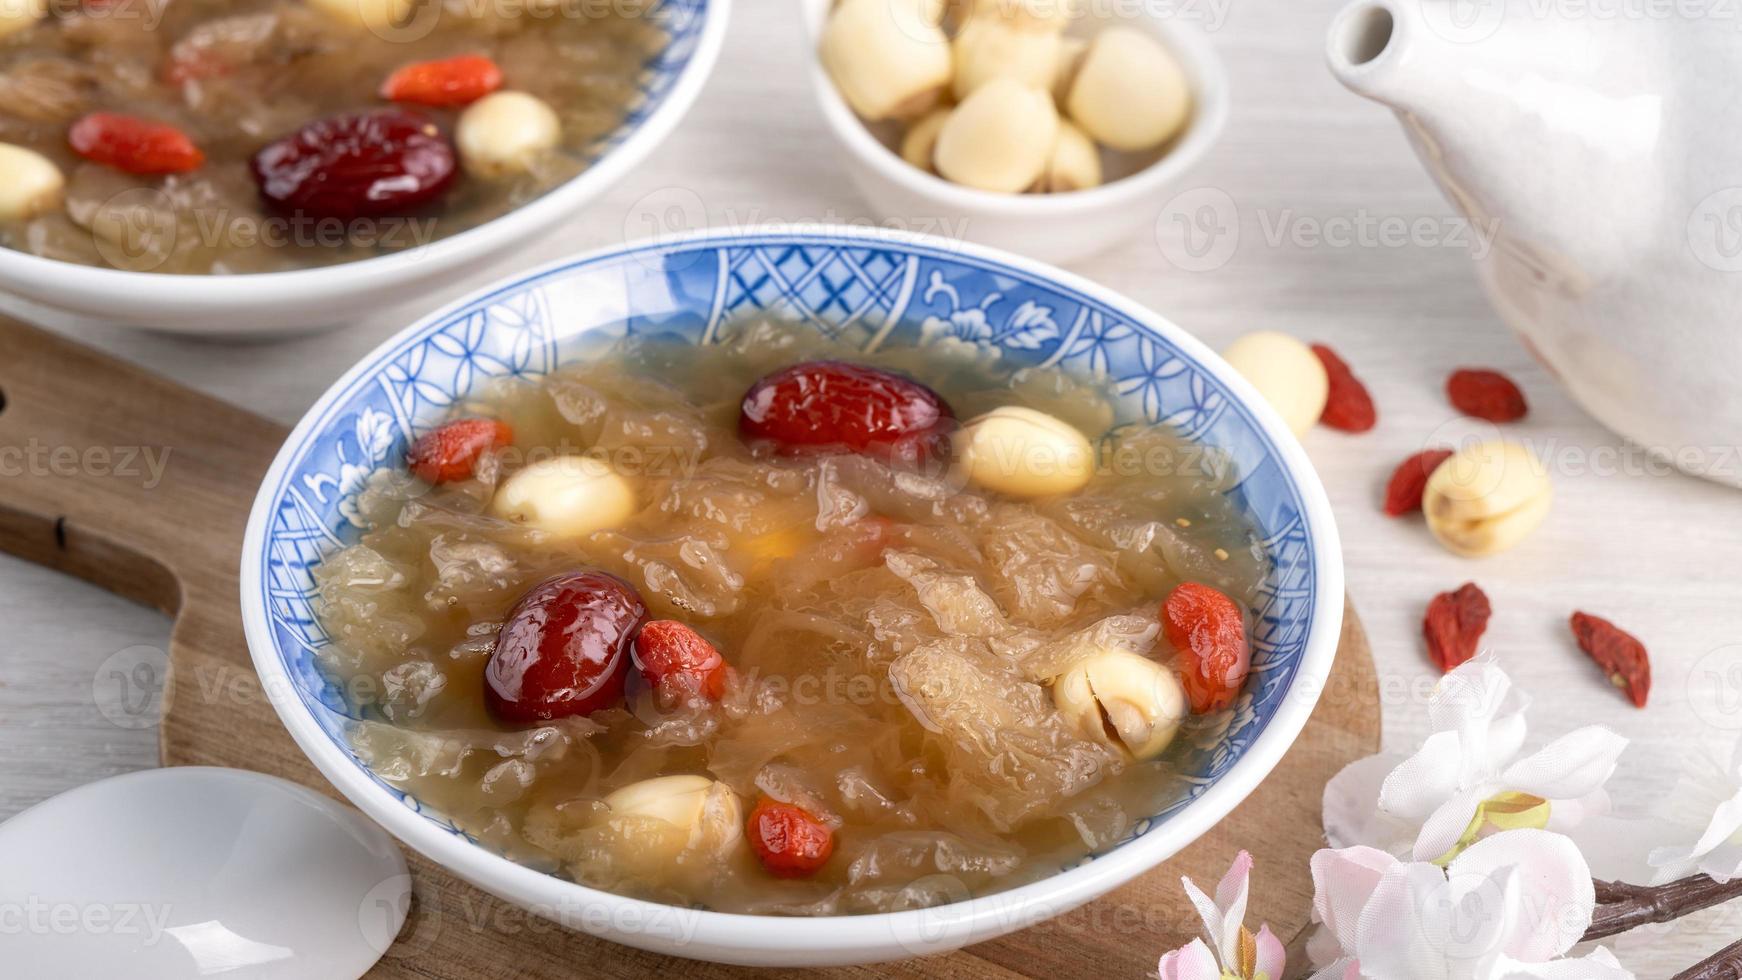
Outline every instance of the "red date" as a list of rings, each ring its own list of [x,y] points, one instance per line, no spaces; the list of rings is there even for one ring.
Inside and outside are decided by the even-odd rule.
[[[742,400],[739,430],[748,443],[772,445],[780,453],[791,455],[844,452],[875,456],[902,465],[916,465],[942,452],[954,414],[952,408],[932,389],[901,375],[853,363],[826,360],[799,363],[767,375],[753,384]]]
[[[591,713],[622,703],[631,642],[647,615],[645,604],[633,587],[615,576],[595,569],[562,574],[540,583],[522,597],[503,624],[484,672],[486,706],[497,719],[512,724],[526,724]]]
[[[455,150],[449,138],[429,119],[411,110],[389,108],[317,120],[256,152],[250,165],[262,198],[278,209],[319,218],[350,219],[410,212],[440,197],[453,184],[457,171]]]

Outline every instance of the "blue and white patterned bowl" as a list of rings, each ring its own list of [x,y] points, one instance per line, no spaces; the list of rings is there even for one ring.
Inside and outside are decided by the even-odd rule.
[[[241,569],[243,612],[254,662],[286,727],[324,774],[351,800],[410,846],[490,892],[562,922],[639,947],[703,959],[761,965],[817,965],[899,958],[981,941],[1068,910],[1157,865],[1221,819],[1265,777],[1301,730],[1328,675],[1340,628],[1344,579],[1337,536],[1322,487],[1294,437],[1242,378],[1189,334],[1136,304],[1074,276],[1014,256],[932,239],[846,229],[810,232],[714,234],[597,252],[523,274],[428,317],[384,343],[330,389],[296,427],[264,481],[249,522]],[[357,760],[341,733],[356,711],[316,665],[316,652],[329,641],[311,611],[314,566],[359,535],[352,504],[368,473],[398,464],[406,447],[457,402],[494,377],[544,374],[562,363],[581,333],[661,333],[704,345],[715,341],[723,323],[751,312],[797,321],[863,348],[964,341],[997,349],[1001,357],[1110,379],[1128,419],[1164,420],[1197,441],[1226,450],[1237,468],[1236,499],[1261,530],[1274,564],[1257,617],[1252,677],[1223,738],[1189,758],[1187,794],[1114,847],[1035,884],[934,909],[877,915],[781,919],[672,908],[600,892],[515,864],[471,840],[442,816],[379,779]]]
[[[484,224],[417,247],[334,266],[265,273],[228,275],[180,275],[85,266],[0,247],[0,291],[64,312],[95,318],[107,325],[141,326],[173,333],[276,336],[313,331],[356,320],[394,304],[415,301],[455,275],[483,268],[571,217],[641,163],[676,127],[699,95],[722,49],[732,0],[656,0],[645,15],[666,33],[666,43],[646,60],[636,81],[640,92],[621,124],[586,147],[589,166],[570,180]]]

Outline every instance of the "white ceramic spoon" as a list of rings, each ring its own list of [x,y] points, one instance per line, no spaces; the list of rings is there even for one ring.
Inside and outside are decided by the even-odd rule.
[[[49,978],[127,977],[136,980],[206,977],[332,980],[359,976],[379,958],[397,934],[408,907],[411,883],[403,858],[389,835],[354,811],[291,782],[251,772],[222,768],[180,767],[125,774],[68,791],[0,824],[0,958],[6,976]]]

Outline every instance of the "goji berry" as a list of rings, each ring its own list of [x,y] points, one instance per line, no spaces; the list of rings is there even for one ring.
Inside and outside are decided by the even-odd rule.
[[[421,436],[407,453],[408,465],[414,474],[431,483],[439,484],[466,479],[472,476],[478,459],[488,450],[513,443],[512,427],[495,419],[466,418],[447,423]]]
[[[692,694],[700,694],[717,702],[724,693],[728,670],[725,660],[714,646],[689,625],[673,620],[654,620],[644,624],[634,642],[634,663],[662,701],[671,705]]]
[[[129,173],[143,175],[161,175],[192,171],[204,164],[204,154],[184,132],[169,124],[115,113],[95,112],[80,118],[68,129],[68,142],[73,150],[86,159]]]
[[[1485,593],[1472,582],[1463,584],[1456,591],[1439,593],[1429,603],[1423,622],[1423,633],[1430,656],[1443,672],[1448,672],[1474,657],[1491,615],[1491,605]]]
[[[795,805],[763,798],[753,810],[748,820],[747,834],[753,851],[769,873],[779,878],[800,878],[812,876],[825,865],[834,848],[833,831],[829,826],[802,808]]]
[[[1636,707],[1646,707],[1651,681],[1648,653],[1641,641],[1602,618],[1582,612],[1575,612],[1570,619],[1571,628],[1580,647],[1604,672],[1614,686],[1621,689]]]
[[[1161,618],[1166,637],[1182,658],[1183,685],[1193,712],[1199,714],[1230,707],[1250,670],[1250,650],[1240,609],[1232,599],[1215,589],[1198,583],[1188,582],[1175,588],[1162,605]]]
[[[1377,418],[1376,409],[1368,390],[1341,358],[1327,346],[1315,343],[1310,349],[1325,368],[1329,385],[1326,403],[1319,421],[1332,428],[1353,433],[1370,431],[1375,425]]]
[[[1453,455],[1453,451],[1442,449],[1429,449],[1410,456],[1395,469],[1386,487],[1383,505],[1384,514],[1395,517],[1421,509],[1426,484],[1434,470]]]
[[[1466,368],[1455,371],[1447,378],[1446,391],[1450,403],[1463,414],[1495,423],[1515,421],[1524,417],[1528,409],[1524,395],[1517,385],[1504,375],[1492,370]]]
[[[503,81],[503,72],[490,58],[480,55],[463,55],[451,58],[406,64],[390,74],[381,87],[379,95],[392,101],[438,107],[453,107],[467,105],[499,89]]]

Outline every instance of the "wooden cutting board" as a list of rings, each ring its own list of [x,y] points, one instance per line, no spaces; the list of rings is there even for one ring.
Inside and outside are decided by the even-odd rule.
[[[0,466],[0,549],[88,580],[174,616],[160,740],[163,764],[241,767],[275,774],[337,796],[282,729],[250,665],[240,620],[237,578],[244,527],[256,489],[287,432],[282,426],[35,328],[0,318],[0,449],[18,447],[20,465]],[[1211,889],[1239,848],[1251,850],[1257,862],[1249,923],[1268,921],[1279,936],[1295,937],[1307,924],[1312,892],[1307,859],[1321,845],[1320,802],[1323,785],[1344,764],[1379,750],[1380,723],[1377,684],[1367,640],[1350,606],[1331,682],[1301,737],[1269,779],[1223,822],[1165,865],[1087,906],[1013,935],[948,955],[876,967],[818,971],[842,976],[1141,977],[1154,972],[1159,953],[1188,941],[1199,926],[1178,885],[1182,874]],[[721,976],[754,972],[645,953],[558,927],[474,889],[418,855],[409,854],[417,898],[399,939],[370,976],[423,978]],[[143,460],[147,450],[163,463],[160,482]]]

